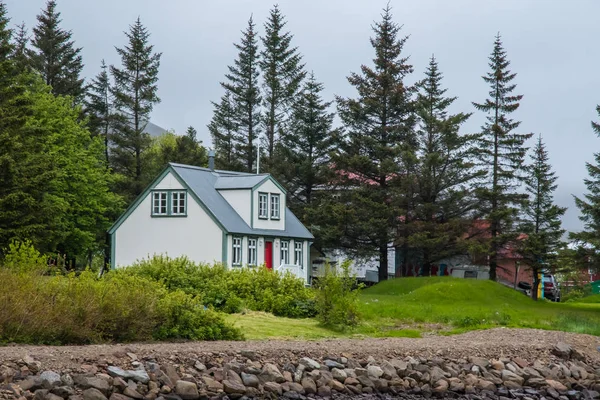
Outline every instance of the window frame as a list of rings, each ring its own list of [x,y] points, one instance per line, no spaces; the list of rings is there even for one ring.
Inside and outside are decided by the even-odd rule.
[[[154,189],[150,191],[151,203],[151,217],[155,218],[178,217],[187,217],[188,193],[186,189]],[[173,213],[173,193],[183,194],[184,206],[184,213]],[[166,195],[166,212],[162,213],[155,213],[155,197],[158,195]]]
[[[286,240],[281,240],[280,243],[280,252],[281,264],[289,264],[289,244],[290,242]],[[284,255],[284,249],[285,251],[285,258]],[[284,246],[285,243],[285,248]]]
[[[169,195],[168,191],[162,190],[152,191],[151,198],[151,215],[154,217],[164,217],[169,215]],[[157,207],[159,211],[163,208],[162,201],[164,201],[164,212],[156,212]],[[158,206],[156,203],[158,199]],[[160,198],[163,196],[164,194],[164,198]]]
[[[294,264],[303,267],[303,242],[295,241],[294,244]],[[298,252],[300,256],[300,260],[298,263]]]
[[[185,191],[175,190],[170,192],[170,200],[171,210],[170,215],[173,216],[186,216],[187,214],[187,192]],[[176,208],[180,208],[183,207],[183,212],[174,212],[174,200],[174,195],[177,195],[178,198],[177,201],[182,202],[180,201],[183,200],[183,206],[181,206],[181,202],[178,206],[175,206]],[[180,195],[183,195],[183,199],[179,198]]]
[[[248,266],[257,266],[258,242],[259,241],[255,238],[248,238]],[[253,247],[252,245],[253,242]]]
[[[233,237],[232,240],[232,265],[235,266],[241,266],[242,264],[242,246],[243,242],[242,237]],[[236,250],[240,251],[239,252],[239,259],[236,263]],[[236,241],[239,241],[239,244],[236,244]]]
[[[281,218],[281,197],[279,193],[270,193],[269,198],[269,215],[271,220],[280,220]],[[277,206],[275,209],[274,206],[274,199],[277,199],[276,204],[277,202]],[[276,210],[277,212],[277,216],[274,216],[274,211]]]
[[[269,209],[269,193],[265,192],[258,192],[258,219],[265,220],[269,218],[270,207]],[[263,198],[263,196],[265,200],[264,204],[265,204],[264,214],[261,213],[261,198]]]

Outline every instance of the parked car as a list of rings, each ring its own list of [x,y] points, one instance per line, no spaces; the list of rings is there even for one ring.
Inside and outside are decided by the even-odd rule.
[[[542,276],[542,280],[541,284],[543,285],[544,298],[556,302],[560,302],[560,296],[561,298],[560,289],[558,283],[553,275],[545,272]]]

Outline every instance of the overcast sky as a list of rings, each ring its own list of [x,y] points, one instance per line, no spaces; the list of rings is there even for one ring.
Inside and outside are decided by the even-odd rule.
[[[415,69],[410,81],[420,79],[431,55],[435,54],[445,78],[444,83],[451,95],[458,96],[453,111],[474,112],[471,101],[484,101],[488,90],[481,78],[488,70],[487,61],[496,33],[501,32],[513,71],[517,73],[518,92],[525,96],[514,118],[522,121],[521,132],[541,133],[547,145],[553,165],[559,176],[557,202],[569,208],[563,227],[571,231],[581,227],[571,195],[584,193],[585,161],[593,161],[593,151],[600,151],[600,141],[591,130],[590,120],[599,120],[594,109],[600,101],[600,52],[597,41],[600,36],[600,0],[514,0],[492,1],[470,0],[390,0],[395,21],[404,25],[403,33],[411,36],[404,49]],[[162,101],[153,112],[152,121],[165,128],[183,132],[187,126],[193,125],[206,145],[211,145],[206,126],[212,117],[211,100],[217,101],[223,93],[219,83],[236,55],[232,42],[237,42],[251,14],[261,33],[272,2],[252,0],[58,0],[58,9],[62,14],[63,28],[72,30],[77,46],[82,47],[87,79],[97,74],[102,58],[109,64],[119,63],[114,47],[125,44],[124,32],[138,16],[149,29],[155,49],[163,53],[160,70],[159,93]],[[345,77],[373,58],[370,42],[372,21],[379,19],[387,0],[280,0],[279,4],[306,64],[325,85],[325,96],[331,100],[334,95],[355,96],[354,92]],[[30,29],[46,0],[5,0],[13,23],[25,22]],[[465,126],[465,132],[477,130],[485,118],[476,112]]]

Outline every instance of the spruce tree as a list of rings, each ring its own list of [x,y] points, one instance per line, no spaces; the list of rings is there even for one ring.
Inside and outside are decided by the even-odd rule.
[[[554,265],[562,244],[561,239],[565,231],[561,226],[561,218],[566,213],[566,208],[555,205],[553,195],[557,187],[556,182],[558,178],[551,168],[547,151],[540,135],[531,155],[531,164],[527,166],[525,179],[526,187],[529,198],[525,203],[522,211],[523,217],[522,232],[528,236],[519,241],[520,253],[523,258],[524,264],[528,266],[532,274],[534,284],[532,290],[533,298],[537,300],[537,294],[540,281],[539,275],[544,269]]]
[[[232,93],[229,90],[221,99],[220,103],[212,102],[214,109],[214,113],[211,121],[208,127],[212,140],[215,153],[215,165],[217,169],[236,171],[242,171],[245,167],[238,158],[238,148],[239,144],[237,141],[237,122],[236,111],[233,106]]]
[[[278,137],[283,132],[288,113],[301,86],[302,81],[306,74],[301,56],[298,52],[297,47],[291,47],[293,36],[289,31],[283,32],[286,24],[285,18],[276,4],[270,12],[268,19],[264,26],[265,34],[261,39],[263,46],[261,53],[260,67],[262,72],[263,82],[263,96],[264,116],[263,120],[264,138],[263,142],[267,152],[267,168],[271,166]]]
[[[110,166],[109,159],[109,145],[111,125],[111,109],[110,82],[107,64],[102,60],[100,73],[94,78],[89,86],[87,96],[85,110],[89,117],[89,129],[93,135],[97,135],[102,137],[104,141],[104,149],[106,166]]]
[[[85,92],[84,80],[81,76],[83,68],[83,62],[80,48],[75,47],[71,31],[67,31],[61,28],[60,12],[56,11],[56,0],[48,0],[45,8],[37,17],[38,22],[33,31],[33,38],[31,42],[33,48],[28,50],[31,66],[40,73],[46,84],[52,87],[52,92],[56,95],[72,96],[76,104],[80,103],[83,99]]]
[[[487,177],[479,189],[480,205],[489,222],[489,263],[491,280],[496,280],[497,259],[499,250],[508,242],[515,238],[514,223],[518,213],[518,208],[527,197],[516,192],[515,188],[522,177],[521,173],[527,149],[523,143],[533,135],[515,133],[521,122],[510,119],[510,115],[518,109],[522,96],[513,93],[517,86],[512,82],[517,75],[508,69],[510,65],[499,34],[495,38],[493,51],[489,58],[490,71],[482,78],[490,86],[489,97],[482,103],[473,103],[476,109],[483,112],[486,116],[487,122],[482,126],[482,130],[478,143],[478,156],[482,164],[490,168]]]
[[[342,246],[361,255],[379,257],[379,280],[387,280],[388,245],[396,239],[397,220],[402,211],[398,198],[404,172],[401,166],[404,158],[410,157],[414,146],[414,136],[413,87],[405,85],[404,78],[413,71],[402,53],[407,37],[399,37],[401,27],[392,20],[390,5],[382,13],[382,20],[373,26],[375,36],[370,40],[375,52],[374,67],[363,65],[360,73],[352,73],[348,79],[357,92],[357,99],[338,97],[338,109],[346,136],[333,162],[347,190],[343,190],[345,208],[337,213],[343,216],[344,234],[340,241]]]
[[[114,85],[111,89],[115,112],[111,118],[114,125],[111,140],[114,145],[111,149],[112,166],[115,171],[125,176],[126,180],[122,192],[130,200],[141,193],[147,182],[143,162],[143,153],[150,147],[151,139],[145,131],[152,109],[160,100],[157,94],[157,85],[161,54],[154,52],[154,48],[149,42],[150,34],[138,18],[126,34],[128,43],[122,48],[117,48],[117,52],[121,58],[122,67],[111,66],[110,70],[114,80]]]
[[[309,224],[306,210],[315,205],[316,190],[331,182],[331,168],[330,164],[331,154],[337,147],[337,134],[332,128],[334,116],[329,110],[332,103],[324,101],[322,97],[323,84],[319,83],[311,72],[292,108],[288,129],[281,137],[280,148],[281,158],[273,170],[280,178],[288,190],[289,202],[292,209],[304,223]]]
[[[226,74],[226,81],[221,83],[222,87],[231,95],[231,102],[234,113],[233,123],[237,130],[233,138],[235,153],[235,157],[242,162],[244,171],[253,172],[254,164],[256,159],[255,150],[255,142],[260,133],[261,114],[260,109],[261,100],[259,85],[259,62],[258,41],[255,30],[255,25],[251,16],[248,22],[248,27],[243,33],[240,43],[234,45],[238,51],[238,56],[233,65],[228,67],[230,73]]]
[[[13,57],[15,61],[16,66],[22,71],[27,71],[30,67],[30,61],[27,54],[27,47],[29,43],[29,37],[27,29],[24,23],[17,26],[17,30],[14,35],[14,46]]]
[[[579,218],[584,224],[583,231],[571,233],[570,237],[577,245],[576,259],[580,261],[579,264],[600,272],[600,151],[594,154],[595,163],[586,162],[586,166],[589,177],[583,180],[587,189],[587,193],[582,197],[575,197],[575,203],[581,214]],[[591,125],[595,134],[600,137],[600,123],[592,121]],[[600,117],[600,104],[595,108]]]
[[[457,97],[445,97],[446,89],[442,87],[443,75],[439,70],[437,61],[432,57],[425,74],[425,78],[417,84],[419,91],[416,103],[416,113],[418,118],[417,157],[413,182],[414,191],[413,206],[407,222],[401,226],[398,244],[422,262],[424,276],[429,274],[431,265],[434,261],[457,254],[464,250],[460,239],[469,227],[470,218],[476,204],[470,185],[484,172],[475,167],[473,142],[477,135],[464,135],[458,131],[471,115],[466,113],[449,114],[449,109]],[[409,230],[404,234],[403,229]]]

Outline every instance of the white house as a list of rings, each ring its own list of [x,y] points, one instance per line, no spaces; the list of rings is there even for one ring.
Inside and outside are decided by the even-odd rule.
[[[111,268],[126,267],[138,260],[161,254],[172,257],[185,256],[194,261],[207,263],[220,262],[230,268],[250,267],[264,265],[268,268],[278,270],[286,269],[308,282],[310,274],[310,246],[314,237],[286,206],[286,191],[270,174],[251,174],[227,171],[170,163],[167,167],[133,203],[108,231],[111,236]]]

